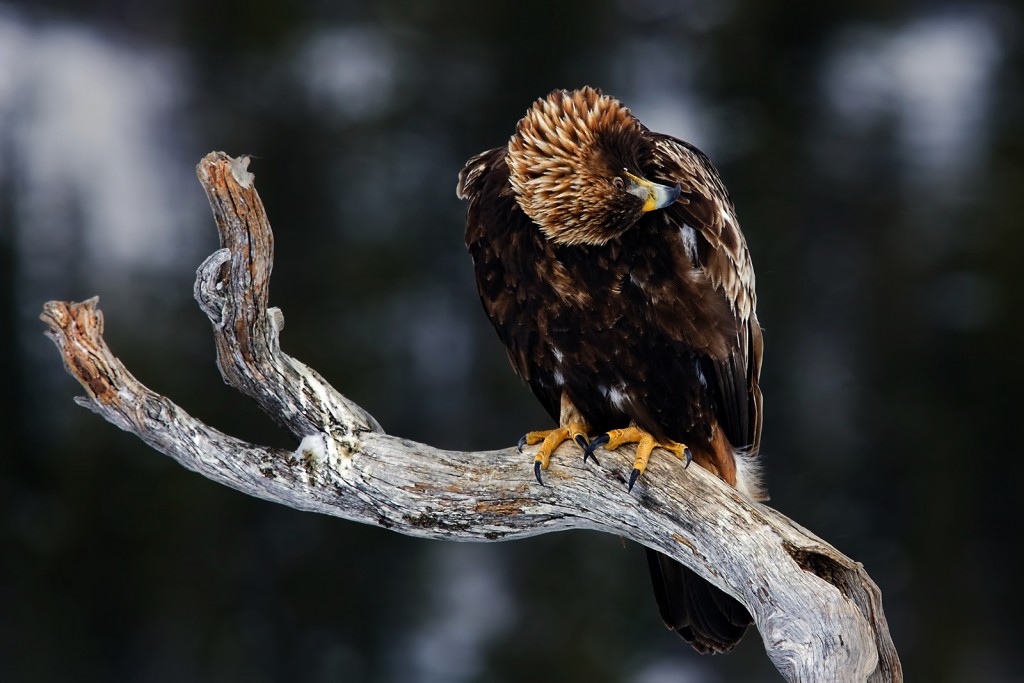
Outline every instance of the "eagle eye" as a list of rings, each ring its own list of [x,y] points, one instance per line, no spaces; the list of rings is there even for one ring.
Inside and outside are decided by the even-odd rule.
[[[617,176],[613,178],[612,182],[615,187],[620,190],[623,190],[625,186],[624,180],[620,177]]]

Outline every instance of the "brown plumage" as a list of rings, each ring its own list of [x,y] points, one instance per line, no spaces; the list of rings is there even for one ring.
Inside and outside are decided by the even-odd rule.
[[[512,365],[560,426],[577,425],[591,438],[633,424],[663,443],[687,444],[695,461],[754,498],[763,498],[755,464],[761,429],[760,370],[763,338],[755,314],[754,274],[746,244],[727,193],[710,161],[692,145],[648,130],[620,102],[591,88],[554,92],[534,103],[507,144],[470,158],[459,176],[458,195],[469,200],[466,235],[484,308],[507,349]],[[740,604],[674,561],[651,551],[647,552],[657,600],[664,620],[700,652],[728,651],[740,639],[751,618]]]

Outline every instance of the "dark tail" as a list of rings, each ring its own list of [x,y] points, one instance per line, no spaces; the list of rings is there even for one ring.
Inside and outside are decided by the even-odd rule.
[[[657,552],[647,549],[647,557],[656,599],[662,618],[668,627],[674,630],[696,650],[703,654],[728,652],[737,644],[753,620],[742,604],[711,584],[683,565]]]

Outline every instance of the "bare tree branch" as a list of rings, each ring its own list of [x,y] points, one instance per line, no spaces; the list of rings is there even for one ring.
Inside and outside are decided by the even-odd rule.
[[[740,600],[751,611],[773,663],[788,681],[902,681],[902,672],[882,610],[880,591],[859,564],[774,510],[750,500],[697,466],[685,470],[672,458],[654,458],[630,496],[624,484],[633,456],[615,451],[585,465],[571,444],[555,454],[543,487],[533,482],[529,458],[512,449],[488,452],[448,452],[385,434],[373,417],[327,384],[315,371],[282,352],[277,339],[284,320],[279,310],[268,308],[273,245],[269,223],[247,167],[248,161],[213,152],[196,169],[213,208],[223,246],[198,269],[194,295],[212,322],[219,366],[226,381],[253,399],[301,442],[294,452],[248,444],[209,427],[135,380],[103,341],[103,319],[95,298],[81,303],[48,302],[42,316],[70,374],[78,379],[88,395],[76,400],[189,469],[256,497],[422,537],[478,541],[511,539],[558,530],[588,528],[621,535],[677,559]]]

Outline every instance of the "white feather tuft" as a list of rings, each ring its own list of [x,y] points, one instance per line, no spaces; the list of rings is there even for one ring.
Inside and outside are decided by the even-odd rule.
[[[762,468],[757,455],[746,449],[736,449],[734,453],[736,465],[736,489],[753,500],[761,502],[767,501],[769,497],[762,480]]]

